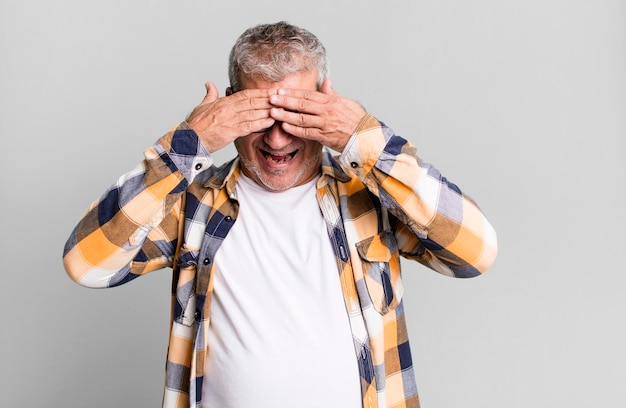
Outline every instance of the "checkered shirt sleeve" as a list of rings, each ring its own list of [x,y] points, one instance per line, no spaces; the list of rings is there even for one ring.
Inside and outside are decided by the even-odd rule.
[[[441,174],[434,166],[421,160],[417,155],[415,146],[396,134],[383,123],[367,114],[339,159],[345,169],[364,183],[369,191],[379,198],[383,207],[389,210],[399,221],[395,234],[402,255],[420,262],[432,269],[449,276],[460,277],[474,277],[487,270],[495,260],[497,252],[497,239],[495,231],[475,202]]]
[[[147,272],[172,265],[178,236],[181,196],[197,173],[212,164],[210,156],[194,132],[184,122],[169,131],[144,153],[144,160],[136,168],[120,177],[101,197],[90,206],[72,232],[64,247],[63,260],[66,271],[73,280],[84,286],[96,288],[116,286],[127,282]]]

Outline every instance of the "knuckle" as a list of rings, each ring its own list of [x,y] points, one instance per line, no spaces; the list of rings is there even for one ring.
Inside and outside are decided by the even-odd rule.
[[[247,121],[243,123],[242,122],[241,130],[247,134],[251,133],[253,130],[253,122]]]
[[[222,104],[215,104],[212,106],[213,114],[217,116],[221,116],[226,110],[225,106]]]

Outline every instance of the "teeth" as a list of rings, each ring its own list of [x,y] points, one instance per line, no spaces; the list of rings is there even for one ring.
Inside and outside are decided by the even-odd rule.
[[[267,161],[274,163],[284,163],[289,161],[292,159],[292,155],[290,154],[282,156],[274,156],[270,154],[266,154],[265,157]]]

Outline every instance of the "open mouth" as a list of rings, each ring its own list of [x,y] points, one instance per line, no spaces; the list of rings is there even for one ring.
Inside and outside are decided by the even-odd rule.
[[[290,161],[295,157],[298,152],[298,149],[290,153],[284,154],[273,154],[268,152],[264,150],[261,150],[261,153],[265,159],[267,161],[272,164],[284,164]]]

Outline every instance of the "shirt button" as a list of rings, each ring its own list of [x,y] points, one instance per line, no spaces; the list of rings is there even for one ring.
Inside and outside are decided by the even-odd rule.
[[[199,319],[201,315],[200,311],[198,310],[196,310],[194,314],[195,319]]]
[[[358,163],[356,162],[351,162],[350,164],[352,168],[356,168],[358,167]]]
[[[203,263],[205,265],[209,265],[210,263],[211,262],[209,258],[204,258]]]
[[[225,219],[225,221],[230,222],[234,219],[230,216],[226,216]]]
[[[195,170],[199,170],[204,166],[200,163],[199,163],[195,165]]]

